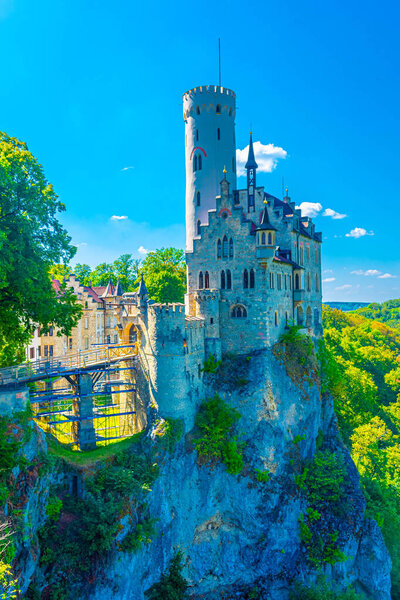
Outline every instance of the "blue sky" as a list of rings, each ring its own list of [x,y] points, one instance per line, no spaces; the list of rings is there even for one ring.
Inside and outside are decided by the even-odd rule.
[[[139,248],[150,249],[168,245],[184,247],[184,129],[181,100],[183,92],[194,86],[218,82],[217,39],[222,38],[222,84],[237,91],[237,143],[240,150],[246,146],[251,122],[255,140],[280,149],[274,170],[259,174],[258,180],[269,192],[281,198],[282,176],[294,202],[317,214],[315,221],[324,234],[323,257],[324,300],[375,300],[400,297],[400,265],[397,205],[400,201],[399,136],[399,5],[394,2],[313,1],[248,2],[141,2],[93,0],[0,0],[0,49],[2,77],[0,87],[0,129],[27,142],[68,209],[62,220],[78,246],[77,261],[92,264],[112,260],[126,251],[140,257]],[[323,216],[327,209],[346,217]],[[129,217],[112,221],[112,215]]]

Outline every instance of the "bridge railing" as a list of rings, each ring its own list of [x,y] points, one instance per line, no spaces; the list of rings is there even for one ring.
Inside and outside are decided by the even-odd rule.
[[[110,362],[136,354],[136,344],[116,344],[114,345],[106,345],[61,356],[47,357],[43,359],[1,369],[0,370],[0,385],[4,385],[36,379],[41,375],[46,376],[55,376],[65,371],[84,368],[98,364]]]

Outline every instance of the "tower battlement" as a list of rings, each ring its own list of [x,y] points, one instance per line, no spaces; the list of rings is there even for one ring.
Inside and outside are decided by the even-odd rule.
[[[222,86],[212,85],[207,85],[203,86],[198,86],[187,91],[183,95],[183,101],[187,100],[190,95],[195,95],[209,93],[219,94],[224,95],[231,96],[236,99],[236,95],[234,91],[228,88]]]
[[[168,317],[172,317],[181,315],[185,313],[185,305],[180,303],[171,303],[163,304],[159,303],[155,303],[148,306],[148,310],[156,315],[160,315]]]

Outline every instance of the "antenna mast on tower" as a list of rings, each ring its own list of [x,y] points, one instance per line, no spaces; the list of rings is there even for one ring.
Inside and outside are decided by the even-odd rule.
[[[219,67],[219,87],[221,87],[221,57],[220,42],[220,38],[218,38],[218,49]]]

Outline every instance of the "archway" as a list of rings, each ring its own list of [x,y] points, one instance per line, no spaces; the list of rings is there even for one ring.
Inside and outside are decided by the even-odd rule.
[[[304,320],[304,312],[301,306],[298,306],[297,311],[297,324],[301,326],[303,326]]]

